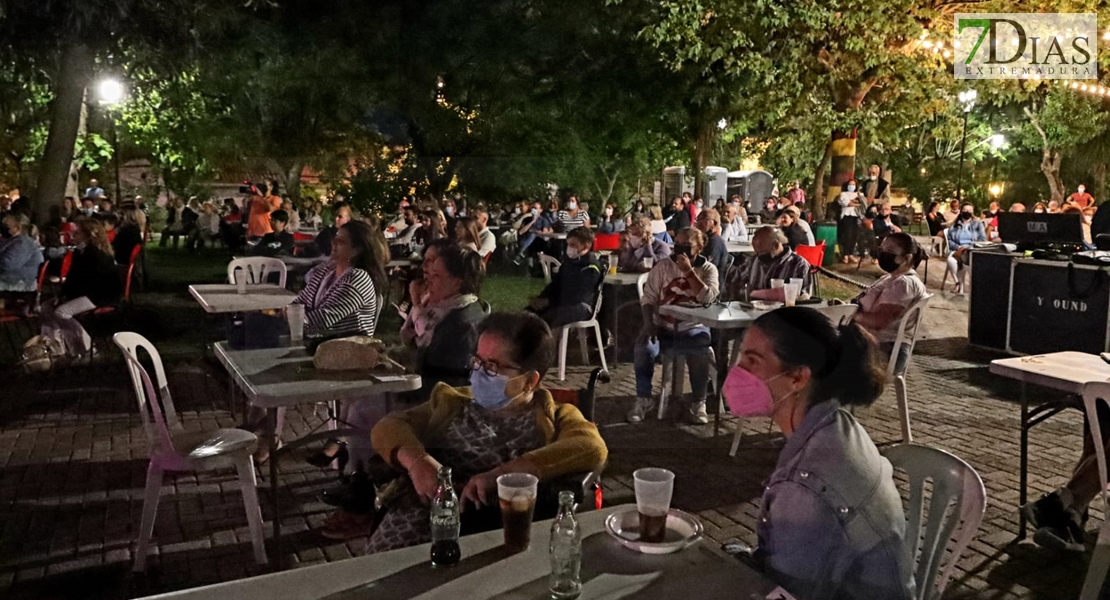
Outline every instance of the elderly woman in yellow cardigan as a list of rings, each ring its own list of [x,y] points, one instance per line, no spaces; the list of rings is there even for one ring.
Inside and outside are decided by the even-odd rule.
[[[554,403],[550,393],[539,385],[553,361],[555,345],[549,327],[534,314],[493,314],[481,323],[476,354],[471,360],[471,387],[454,388],[441,384],[434,388],[429,401],[406,411],[387,415],[371,432],[373,446],[386,462],[407,472],[411,485],[392,501],[370,539],[368,554],[431,541],[428,504],[435,493],[439,466],[451,466],[464,510],[497,505],[496,478],[503,473],[521,472],[536,475],[541,482],[563,475],[597,469],[605,463],[608,451],[595,425],[586,420],[575,406]],[[359,517],[349,515],[335,519],[348,519],[357,531]],[[339,522],[328,526],[342,529],[346,523]]]

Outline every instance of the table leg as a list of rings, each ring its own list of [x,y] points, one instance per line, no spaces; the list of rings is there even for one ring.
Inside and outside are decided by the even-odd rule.
[[[721,403],[723,399],[723,384],[727,374],[728,352],[728,341],[726,335],[729,331],[723,329],[718,331],[718,347],[716,355],[717,369],[717,377],[715,393],[717,397],[717,401],[714,408],[715,413],[714,424],[714,438],[719,434],[721,419]]]
[[[274,564],[277,570],[282,570],[281,525],[281,512],[278,494],[277,444],[278,438],[276,431],[277,418],[276,411],[271,411],[276,434],[269,436],[269,446],[270,454],[268,459],[270,476],[270,490],[272,509],[272,520],[273,530],[272,543],[274,550]]]
[[[621,307],[621,296],[620,291],[623,286],[612,286],[613,307],[612,330],[611,334],[613,337],[613,365],[619,364],[619,311]]]
[[[1027,523],[1024,514],[1020,511],[1020,507],[1025,505],[1027,501],[1028,455],[1029,409],[1028,404],[1027,383],[1021,382],[1021,416],[1019,482],[1019,530],[1017,540],[1023,540],[1027,534]]]

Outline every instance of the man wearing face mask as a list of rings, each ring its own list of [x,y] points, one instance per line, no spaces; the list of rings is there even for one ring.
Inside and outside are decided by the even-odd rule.
[[[607,449],[595,425],[586,420],[575,406],[556,403],[540,384],[555,356],[555,343],[547,324],[530,314],[495,313],[480,324],[478,344],[471,359],[470,387],[452,387],[442,384],[433,389],[428,401],[411,409],[386,416],[372,429],[371,438],[374,448],[387,463],[408,473],[406,484],[389,500],[388,509],[368,542],[366,553],[371,554],[431,541],[429,503],[435,494],[440,466],[451,467],[463,512],[462,535],[501,527],[496,486],[497,477],[506,473],[530,473],[543,482],[565,474],[582,473],[599,468],[607,459]]]
[[[949,268],[956,276],[956,282],[955,293],[962,295],[964,291],[965,268],[970,262],[970,251],[974,243],[987,241],[986,231],[983,222],[974,218],[974,206],[968,202],[961,205],[958,220],[947,230],[947,237],[950,253],[947,259]]]
[[[641,306],[643,327],[637,339],[634,355],[634,364],[637,396],[632,409],[626,417],[629,423],[639,423],[655,404],[652,388],[655,359],[664,350],[671,349],[684,355],[689,372],[693,399],[684,411],[689,421],[695,424],[709,423],[705,405],[705,396],[708,383],[711,339],[709,330],[705,326],[682,322],[676,322],[659,314],[659,306],[691,302],[699,304],[708,304],[716,300],[719,294],[719,279],[717,267],[700,255],[705,243],[705,236],[700,230],[687,228],[676,233],[674,257],[657,262],[648,276],[640,302]]]
[[[869,174],[868,179],[864,181],[862,192],[867,204],[871,204],[881,202],[890,202],[890,194],[889,183],[884,179],[880,177],[881,171],[879,165],[871,165],[869,169]]]
[[[856,182],[853,178],[846,182],[844,190],[838,196],[837,203],[840,207],[840,214],[837,224],[837,237],[842,263],[858,262],[856,254],[857,246],[861,224],[861,208],[864,197],[857,191]]]
[[[562,262],[558,272],[553,275],[552,280],[537,297],[530,300],[527,310],[537,314],[552,327],[557,327],[571,323],[589,320],[592,316],[597,297],[604,275],[599,262],[592,251],[594,236],[590,228],[580,227],[569,232],[566,241],[566,259]]]
[[[732,298],[741,298],[746,288],[753,299],[763,299],[781,302],[785,301],[783,288],[772,289],[772,279],[803,280],[799,299],[808,299],[812,284],[809,263],[790,249],[785,235],[776,227],[765,227],[756,231],[752,241],[755,256],[748,258],[741,268],[732,270],[736,275],[729,280],[728,289]]]
[[[1084,184],[1079,184],[1076,192],[1072,194],[1067,198],[1067,202],[1075,205],[1082,209],[1095,205],[1095,200],[1093,196],[1086,192],[1086,188]]]
[[[706,243],[700,255],[704,257],[716,267],[721,277],[725,277],[725,267],[729,257],[727,246],[720,234],[720,217],[715,209],[705,209],[697,216],[696,227],[706,235]]]
[[[645,216],[633,220],[629,227],[626,235],[622,237],[618,251],[618,269],[623,272],[645,272],[650,271],[654,264],[670,256],[671,250],[669,245],[653,236],[651,232],[651,220]]]

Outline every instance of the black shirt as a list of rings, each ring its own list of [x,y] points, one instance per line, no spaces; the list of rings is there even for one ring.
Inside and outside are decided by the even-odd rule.
[[[560,267],[558,272],[540,294],[540,297],[548,300],[552,306],[572,306],[583,303],[593,309],[600,284],[604,276],[599,263],[594,253],[590,252],[584,257],[565,260]]]
[[[323,255],[330,256],[332,242],[337,232],[337,228],[333,226],[322,229],[315,239],[314,244],[319,252]]]
[[[676,232],[691,227],[690,215],[689,211],[684,208],[676,211],[671,208],[670,219],[667,223],[667,231]],[[668,215],[664,215],[665,221]]]
[[[292,233],[283,230],[281,233],[273,232],[265,234],[260,241],[254,248],[252,254],[256,256],[287,256],[291,255],[295,244],[295,239]]]
[[[120,301],[123,291],[119,270],[112,256],[93,246],[74,251],[69,273],[62,287],[62,296],[68,300],[87,296],[93,304],[99,307],[114,305]]]
[[[142,231],[135,225],[125,225],[115,229],[115,235],[112,245],[116,263],[122,265],[129,265],[132,252],[135,247],[141,245],[143,240]]]
[[[707,240],[701,254],[703,256],[717,268],[719,276],[723,281],[725,274],[725,267],[729,257],[726,244],[722,237],[716,233],[712,233],[707,236]]]

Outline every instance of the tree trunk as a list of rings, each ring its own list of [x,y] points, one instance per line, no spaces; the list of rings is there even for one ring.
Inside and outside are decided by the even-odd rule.
[[[704,170],[708,165],[709,157],[715,137],[716,124],[707,122],[699,127],[696,140],[694,160],[694,198],[700,197],[704,197],[703,185],[705,178]]]
[[[75,40],[65,45],[51,109],[50,128],[35,193],[32,197],[32,210],[37,222],[45,217],[47,206],[61,203],[67,187],[67,180],[75,149],[85,91],[90,78],[93,65],[92,55],[86,45]]]
[[[79,166],[76,160],[71,160],[70,167],[66,184],[65,195],[79,200],[80,191],[79,188],[79,179],[80,171]],[[81,105],[80,118],[77,135],[79,139],[87,135],[88,98],[88,93],[86,89]],[[123,198],[116,198],[117,205]],[[117,149],[113,146],[113,154]]]
[[[1062,205],[1064,198],[1064,187],[1060,177],[1061,155],[1058,149],[1045,147],[1043,150],[1040,168],[1045,175],[1049,185],[1051,193],[1050,200]]]
[[[295,207],[298,206],[301,196],[301,179],[304,168],[304,162],[298,159],[294,161],[284,173],[284,186],[287,196],[292,200]]]
[[[811,198],[811,208],[816,220],[823,220],[826,214],[825,189],[824,180],[825,174],[830,164],[832,155],[832,139],[826,145],[825,152],[816,170],[814,180],[814,192]]]

